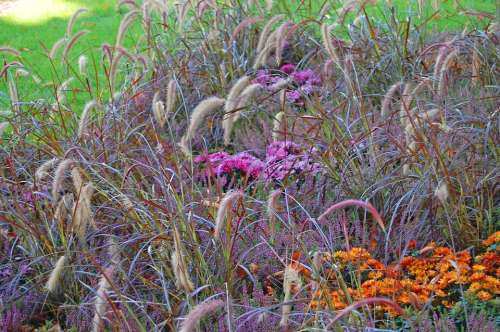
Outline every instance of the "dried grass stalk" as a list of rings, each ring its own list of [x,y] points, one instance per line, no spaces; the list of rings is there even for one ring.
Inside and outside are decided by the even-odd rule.
[[[448,72],[448,70],[450,67],[452,63],[458,55],[459,54],[458,50],[454,50],[448,54],[443,62],[443,63],[440,70],[438,82],[438,95],[442,97],[444,97],[447,92],[448,82],[447,76]]]
[[[79,72],[82,76],[86,76],[87,74],[87,66],[88,60],[86,56],[85,55],[81,55],[79,58],[78,62]]]
[[[184,254],[185,250],[182,244],[181,238],[177,228],[174,228],[174,252],[172,253],[171,260],[172,266],[176,280],[175,281],[176,287],[180,289],[184,289],[188,294],[194,290],[194,285],[190,279],[187,269],[187,265],[184,258]]]
[[[78,138],[82,140],[84,136],[87,131],[88,131],[90,115],[91,111],[97,107],[97,102],[94,100],[90,100],[92,101],[87,102],[80,117],[80,119],[78,129]]]
[[[19,105],[19,101],[17,88],[16,83],[13,78],[9,76],[8,80],[8,84],[9,98],[10,96],[12,110],[16,113],[18,113],[20,109]]]
[[[165,112],[167,116],[175,112],[175,107],[177,96],[177,88],[176,81],[172,79],[173,80],[170,80],[167,86],[166,108],[166,112]]]
[[[0,53],[8,53],[18,57],[21,55],[19,51],[16,49],[11,47],[5,46],[0,46]]]
[[[64,270],[64,266],[66,262],[66,258],[63,254],[57,261],[54,268],[51,273],[47,282],[45,286],[49,293],[54,293],[61,289],[61,285],[60,281],[62,277]]]
[[[400,92],[400,90],[404,83],[400,81],[401,82],[397,82],[391,86],[385,95],[383,101],[382,100],[381,113],[382,119],[385,119],[389,114],[391,110],[391,106],[394,100],[394,97],[399,90]]]
[[[284,23],[276,30],[275,39],[274,44],[276,65],[280,65],[282,61],[282,55],[284,47],[286,43],[289,30],[289,28],[292,24],[292,23],[288,21]]]
[[[324,46],[331,59],[337,64],[340,64],[340,59],[331,39],[330,35],[331,31],[333,28],[333,26],[330,26],[325,23],[323,23],[321,27],[321,31],[323,43]]]
[[[58,88],[56,94],[56,98],[59,104],[60,103],[64,103],[64,102],[66,98],[66,92],[69,86],[74,79],[75,78],[71,77],[61,83],[61,84]]]
[[[56,209],[54,213],[54,218],[57,222],[61,230],[64,230],[68,219],[69,219],[69,211],[71,211],[72,206],[74,203],[73,195],[72,193],[68,193],[63,196],[57,205]]]
[[[192,155],[189,147],[189,143],[196,133],[196,131],[202,123],[205,117],[212,112],[224,105],[225,100],[218,97],[211,97],[204,100],[197,105],[193,111],[191,115],[189,126],[185,134],[182,138],[179,144],[183,152],[187,155]]]
[[[403,128],[407,127],[408,121],[408,114],[412,115],[411,114],[411,110],[410,110],[412,98],[412,93],[413,85],[410,83],[406,83],[401,97],[400,116],[400,121]]]
[[[64,179],[66,178],[66,171],[73,167],[75,165],[75,161],[71,159],[65,159],[59,163],[56,169],[54,174],[54,178],[52,184],[52,196],[53,202],[57,202],[60,199],[63,186]]]
[[[165,107],[163,103],[160,99],[160,92],[158,91],[154,94],[152,102],[152,109],[155,120],[160,128],[164,127],[165,124],[167,120],[167,117]]]
[[[71,169],[71,176],[76,195],[78,196],[81,191],[82,190],[84,181],[83,172],[81,168],[77,166],[76,166]]]
[[[67,37],[71,36],[74,25],[79,15],[88,11],[88,9],[84,8],[80,8],[72,15],[68,23],[66,33]]]
[[[39,182],[43,180],[48,176],[49,176],[49,170],[50,170],[55,167],[55,166],[59,160],[58,158],[53,158],[46,161],[36,170],[35,175],[35,181]]]
[[[239,102],[239,98],[242,92],[250,83],[250,78],[247,76],[243,76],[234,84],[230,90],[224,106],[224,116],[222,121],[222,125],[224,132],[224,144],[227,145],[230,143],[230,139],[232,128],[234,123],[235,111]]]
[[[267,46],[257,54],[256,59],[254,63],[253,68],[255,70],[259,69],[261,66],[265,66],[267,64],[269,52],[270,52],[273,46],[271,45],[272,46]]]
[[[63,59],[67,59],[69,52],[73,47],[79,39],[91,31],[86,30],[82,30],[80,31],[72,37],[65,47],[63,51]]]
[[[196,331],[196,327],[201,320],[208,315],[214,312],[218,309],[224,306],[224,302],[221,300],[212,300],[210,301],[204,302],[195,306],[188,314],[184,319],[181,327],[180,332],[192,332]]]
[[[114,273],[115,269],[115,265],[111,265],[105,269],[101,277],[96,294],[96,298],[94,304],[95,311],[93,321],[93,332],[99,332],[103,330],[104,320],[107,310],[109,298],[108,293],[110,292],[111,288],[110,280],[112,280]]]
[[[270,224],[274,224],[276,220],[276,215],[279,210],[279,199],[282,193],[282,189],[274,189],[268,197],[267,202],[267,213],[269,220]]]
[[[272,17],[264,27],[259,36],[259,38],[256,51],[259,53],[264,49],[267,42],[272,29],[273,25],[284,18],[286,16],[282,15],[277,15],[273,17]]]
[[[123,18],[120,24],[117,35],[115,44],[115,48],[122,47],[123,39],[128,29],[133,22],[138,16],[140,11],[136,10],[131,10],[133,11],[128,12]]]
[[[94,225],[93,218],[91,208],[91,199],[93,195],[94,191],[94,187],[91,183],[87,183],[82,189],[73,207],[73,218],[72,231],[82,243],[84,242],[87,228],[89,224]]]
[[[284,289],[284,298],[283,302],[286,303],[282,305],[282,314],[280,322],[280,326],[284,327],[288,326],[288,322],[291,309],[291,304],[285,304],[292,299],[293,292],[301,288],[301,281],[298,270],[290,265],[286,267],[284,274],[283,291]]]
[[[283,129],[283,125],[286,124],[285,112],[282,111],[277,114],[273,122],[273,134],[272,132],[273,141],[280,141],[281,139]]]
[[[238,103],[236,107],[237,111],[235,112],[234,113],[233,120],[233,124],[239,119],[242,111],[248,104],[256,95],[262,89],[262,85],[258,83],[254,83],[246,87],[242,92],[239,98],[237,99],[239,99]]]
[[[67,41],[67,39],[65,37],[58,40],[58,41],[54,43],[49,53],[49,58],[53,60],[54,60],[58,50],[62,47],[62,45],[66,43]]]
[[[244,196],[243,192],[239,190],[232,190],[227,192],[224,197],[221,201],[217,212],[215,225],[214,236],[215,240],[219,238],[225,224],[226,220],[230,214],[233,203],[238,200],[243,198]]]
[[[232,43],[236,38],[239,33],[245,28],[258,22],[262,20],[262,17],[253,17],[242,20],[234,30],[231,36],[231,38],[229,44],[232,45]]]
[[[29,71],[26,70],[22,68],[18,68],[17,70],[16,68],[15,75],[17,77],[26,77],[30,75]]]

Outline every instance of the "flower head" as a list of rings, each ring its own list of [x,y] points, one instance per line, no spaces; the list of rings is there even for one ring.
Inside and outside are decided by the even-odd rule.
[[[280,69],[281,71],[289,75],[296,71],[296,66],[293,64],[285,64],[280,67]]]

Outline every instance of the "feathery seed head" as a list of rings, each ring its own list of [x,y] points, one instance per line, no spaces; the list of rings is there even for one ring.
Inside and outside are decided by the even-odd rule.
[[[225,224],[225,222],[231,210],[233,203],[244,197],[243,191],[237,190],[233,190],[226,193],[224,197],[221,201],[217,212],[215,225],[214,236],[215,240],[219,238]]]
[[[54,167],[56,167],[55,166],[59,160],[58,158],[53,158],[46,161],[39,167],[35,173],[35,181],[39,182],[46,178],[49,174],[48,171]]]
[[[94,225],[91,208],[91,199],[94,192],[94,188],[92,183],[87,183],[82,189],[79,196],[77,200],[73,206],[73,217],[72,231],[78,238],[82,243],[85,239],[86,231],[89,224]]]
[[[59,288],[60,290],[60,280],[63,273],[64,267],[66,260],[65,256],[64,255],[60,257],[56,263],[54,268],[51,273],[45,287],[48,291],[50,293],[55,293]]]
[[[182,138],[180,144],[181,148],[185,154],[190,155],[189,142],[194,136],[198,128],[202,123],[204,119],[207,115],[223,106],[225,102],[225,100],[216,96],[205,99],[196,106],[191,115],[190,120],[189,126],[185,134]]]
[[[95,311],[93,321],[93,332],[101,332],[104,322],[104,318],[106,315],[108,304],[109,298],[108,294],[111,288],[110,280],[112,280],[115,269],[115,265],[111,265],[105,269],[101,277],[96,294],[96,298],[94,303]]]
[[[204,302],[197,305],[192,309],[184,319],[181,327],[180,332],[192,332],[196,331],[196,326],[201,320],[201,319],[217,310],[218,309],[224,306],[224,302],[221,300],[209,300],[211,301]]]
[[[442,181],[441,183],[436,189],[434,193],[434,196],[444,205],[448,199],[449,198],[449,194],[448,187],[446,181]]]
[[[88,60],[86,56],[85,55],[81,55],[78,61],[79,71],[82,76],[86,76],[87,72],[87,66]]]
[[[260,34],[256,51],[259,53],[264,49],[270,33],[274,24],[281,20],[286,16],[282,15],[278,15],[273,17],[268,21],[268,22],[263,28]]]
[[[395,94],[400,90],[404,83],[400,81],[392,85],[386,93],[382,102],[381,113],[382,119],[386,118],[389,114],[391,107],[391,105],[394,99]]]
[[[165,124],[167,120],[167,116],[164,104],[163,103],[160,99],[159,96],[159,91],[157,91],[154,95],[152,103],[152,108],[154,117],[157,123],[160,128],[164,127]]]
[[[167,116],[175,112],[175,106],[177,95],[177,90],[176,81],[172,79],[172,80],[169,81],[167,88],[166,106],[166,110],[165,112]]]
[[[52,196],[53,202],[57,202],[60,199],[63,183],[66,176],[66,171],[73,167],[75,165],[75,161],[71,159],[65,159],[59,163],[55,171],[52,186]]]
[[[91,111],[97,107],[98,105],[96,101],[95,100],[91,100],[85,104],[82,114],[81,113],[78,129],[78,138],[82,140],[84,136],[88,129],[90,121],[90,115]]]

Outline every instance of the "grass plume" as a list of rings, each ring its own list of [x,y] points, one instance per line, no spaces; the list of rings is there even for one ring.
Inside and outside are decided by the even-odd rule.
[[[197,130],[202,123],[206,116],[223,106],[226,100],[215,96],[206,99],[199,103],[192,112],[190,119],[189,125],[183,137],[181,138],[180,145],[183,151],[186,155],[190,155],[190,149],[189,145]]]

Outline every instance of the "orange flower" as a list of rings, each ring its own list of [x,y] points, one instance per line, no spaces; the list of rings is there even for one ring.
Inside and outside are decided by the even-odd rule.
[[[414,257],[410,256],[406,256],[401,260],[400,265],[402,268],[406,268],[410,266],[414,263],[415,259]]]
[[[483,280],[486,276],[485,273],[479,272],[474,272],[470,277],[470,281],[475,282]]]
[[[434,255],[437,256],[448,256],[452,254],[452,252],[449,248],[443,247],[438,247],[434,249]]]
[[[476,272],[484,272],[486,269],[487,268],[483,265],[479,264],[474,264],[473,267],[473,271]]]
[[[489,272],[494,270],[499,264],[500,266],[500,255],[495,252],[490,251],[492,252],[483,253],[485,254],[476,257],[476,261],[480,263],[485,266],[487,271]]]
[[[368,259],[366,263],[372,268],[376,270],[383,270],[384,268],[384,264],[379,261],[375,259],[371,258],[369,259]]]
[[[481,289],[481,284],[478,282],[472,282],[468,290],[469,291],[473,293],[475,293]]]
[[[491,299],[492,297],[493,296],[489,293],[485,291],[481,291],[477,293],[478,298],[482,300],[483,301],[487,301]]]
[[[483,245],[487,247],[493,245],[491,244],[499,243],[500,241],[500,231],[498,231],[490,235],[487,239],[483,241]]]
[[[368,273],[368,278],[371,279],[376,279],[374,280],[382,278],[383,274],[383,272],[377,271],[373,271]]]

